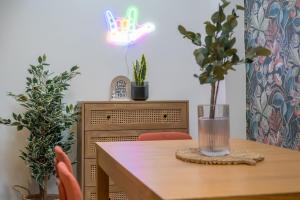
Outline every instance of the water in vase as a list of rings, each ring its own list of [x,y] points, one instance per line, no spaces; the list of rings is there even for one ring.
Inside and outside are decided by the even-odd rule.
[[[213,119],[200,117],[198,119],[198,127],[200,151],[203,154],[207,156],[222,156],[226,155],[230,153],[229,142],[230,133],[229,130],[229,118],[227,117],[217,117]]]

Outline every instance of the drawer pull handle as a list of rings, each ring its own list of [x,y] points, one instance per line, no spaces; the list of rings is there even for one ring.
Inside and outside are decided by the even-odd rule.
[[[167,118],[167,114],[164,114],[163,117],[166,118]]]
[[[109,115],[107,115],[107,120],[110,120],[111,118],[111,116]]]

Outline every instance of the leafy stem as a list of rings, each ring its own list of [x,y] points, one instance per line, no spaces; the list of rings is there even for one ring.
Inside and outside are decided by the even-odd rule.
[[[218,11],[214,12],[209,21],[204,22],[206,35],[203,40],[200,33],[196,33],[188,30],[182,25],[178,25],[178,30],[183,36],[185,38],[189,39],[193,44],[197,46],[193,53],[195,57],[196,62],[200,67],[200,75],[193,75],[199,79],[200,84],[210,84],[211,88],[211,95],[210,102],[211,106],[209,118],[215,118],[215,105],[217,102],[217,98],[219,90],[219,82],[223,80],[230,70],[235,70],[233,66],[243,63],[251,63],[256,56],[267,56],[271,53],[269,50],[263,47],[252,47],[246,50],[246,59],[240,59],[236,46],[235,48],[236,39],[234,36],[234,32],[238,24],[237,18],[238,20],[237,10],[244,10],[243,6],[237,5],[229,14],[225,14],[224,9],[231,3],[225,0],[222,0],[222,2],[219,6]]]

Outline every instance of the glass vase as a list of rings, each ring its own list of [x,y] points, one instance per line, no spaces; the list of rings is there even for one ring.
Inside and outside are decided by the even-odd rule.
[[[224,156],[229,154],[230,152],[229,140],[230,136],[229,117],[229,105],[225,104],[221,104],[217,105],[198,105],[198,131],[199,145],[200,153],[207,156]]]

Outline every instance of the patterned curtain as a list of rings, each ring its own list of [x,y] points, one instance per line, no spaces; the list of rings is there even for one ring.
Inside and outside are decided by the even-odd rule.
[[[245,5],[246,9],[245,16],[245,40],[246,48],[252,46],[264,46],[271,50],[272,54],[267,57],[262,57],[255,59],[253,63],[246,66],[247,86],[247,138],[253,140],[282,147],[300,150],[300,51],[299,47],[300,43],[300,0],[245,0]]]

